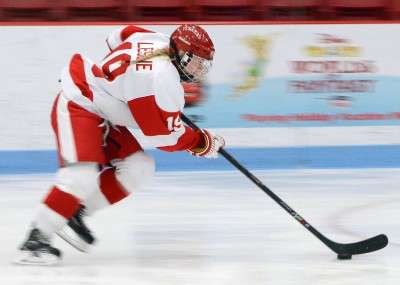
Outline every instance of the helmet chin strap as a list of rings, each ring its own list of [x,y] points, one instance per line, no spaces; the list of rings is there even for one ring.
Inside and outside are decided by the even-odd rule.
[[[171,45],[171,46],[173,50],[173,55],[171,58],[172,63],[173,63],[177,70],[179,74],[181,81],[190,83],[194,81],[192,76],[184,71],[181,62],[182,62],[182,58],[179,55],[179,53],[176,47],[172,42]]]
[[[181,81],[191,83],[189,82],[193,82],[193,78],[192,76],[188,74],[183,71],[181,65],[178,63],[176,58],[172,58],[174,59],[171,59],[179,74]]]

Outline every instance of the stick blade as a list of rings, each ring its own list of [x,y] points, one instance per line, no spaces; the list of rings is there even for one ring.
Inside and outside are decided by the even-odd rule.
[[[387,246],[388,242],[388,238],[385,234],[381,234],[376,236],[359,242],[353,243],[344,244],[332,242],[332,243],[329,247],[336,253],[342,255],[348,255],[363,254],[379,250]]]

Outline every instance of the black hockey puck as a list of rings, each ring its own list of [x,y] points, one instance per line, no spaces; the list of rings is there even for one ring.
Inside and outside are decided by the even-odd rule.
[[[352,255],[348,254],[338,254],[337,257],[339,260],[348,260],[352,259]]]

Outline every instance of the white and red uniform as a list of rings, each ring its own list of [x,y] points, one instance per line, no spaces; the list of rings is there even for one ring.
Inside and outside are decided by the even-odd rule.
[[[17,259],[20,264],[38,264],[39,258],[43,264],[53,264],[60,256],[60,252],[47,244],[55,233],[79,249],[84,251],[86,246],[92,242],[83,237],[84,226],[80,224],[80,230],[68,225],[76,235],[70,236],[62,228],[84,209],[89,214],[124,199],[130,193],[142,187],[152,176],[155,170],[154,159],[145,153],[140,145],[128,128],[139,128],[153,146],[165,151],[176,151],[185,150],[194,155],[209,158],[215,157],[219,148],[224,146],[223,139],[204,130],[196,131],[183,125],[180,118],[184,105],[184,92],[179,77],[184,75],[191,80],[201,78],[211,65],[214,49],[212,41],[204,30],[195,25],[181,25],[171,36],[171,44],[168,36],[150,31],[134,26],[128,26],[113,32],[106,41],[111,51],[98,65],[80,54],[75,54],[67,67],[63,69],[61,77],[61,91],[55,100],[51,114],[51,123],[56,136],[60,164],[55,183],[44,199],[42,204],[32,222],[34,228],[21,249],[22,257]],[[168,54],[170,45],[178,59],[175,67]],[[153,54],[147,60],[143,57],[149,53]],[[36,242],[33,247],[32,240]]]
[[[184,106],[184,93],[178,73],[168,56],[158,56],[142,62],[134,63],[138,56],[160,49],[169,48],[169,37],[159,33],[149,31],[133,26],[129,26],[114,32],[108,37],[107,42],[112,51],[100,64],[95,64],[89,59],[79,54],[75,54],[66,68],[62,72],[61,81],[62,87],[61,104],[76,105],[99,117],[92,124],[97,126],[101,120],[105,120],[116,126],[139,128],[153,146],[166,151],[178,151],[188,149],[198,144],[202,136],[190,128],[184,126],[180,120],[180,114]],[[87,133],[93,132],[100,139],[98,132],[84,126],[71,127],[74,129],[68,131],[75,134],[75,140],[84,132],[84,142],[75,143],[72,149],[64,149],[62,145],[67,145],[71,148],[70,142],[62,144],[63,136],[58,134],[61,155],[63,159],[70,162],[79,161],[92,161],[105,162],[99,157],[94,157],[95,148],[100,148],[93,145],[93,136]],[[91,153],[82,154],[86,149],[90,150]]]
[[[61,77],[62,90],[55,100],[51,117],[52,125],[56,135],[60,165],[55,185],[44,200],[44,207],[39,213],[36,222],[42,231],[49,234],[57,229],[76,212],[80,204],[85,204],[90,212],[118,202],[140,187],[154,173],[154,160],[145,153],[128,128],[139,128],[153,145],[164,151],[178,151],[193,148],[202,143],[203,136],[182,124],[180,118],[184,105],[184,93],[177,70],[167,55],[156,56],[142,62],[134,62],[140,55],[169,47],[169,38],[165,35],[133,26],[129,26],[114,32],[108,37],[107,42],[111,50],[101,63],[97,64],[80,54],[75,54],[67,67],[63,69]],[[99,165],[112,165],[99,173],[97,167]]]

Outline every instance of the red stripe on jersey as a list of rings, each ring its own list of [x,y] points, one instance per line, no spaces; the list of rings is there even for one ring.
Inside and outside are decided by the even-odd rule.
[[[122,41],[125,41],[127,38],[135,33],[140,32],[149,33],[153,33],[155,32],[136,26],[130,25],[126,27],[121,31],[121,35],[120,36]]]
[[[129,191],[128,193],[123,186],[118,182],[115,176],[115,169],[113,168],[109,168],[111,169],[107,169],[101,173],[100,178],[100,187],[101,191],[107,200],[110,204],[113,204],[123,199],[129,195]]]
[[[118,47],[113,50],[112,50],[108,53],[104,59],[106,58],[115,52],[121,50],[128,50],[132,48],[132,43],[128,42],[123,42],[125,43],[120,44]]]
[[[179,112],[167,112],[159,108],[155,100],[155,95],[150,96],[142,97],[134,99],[128,102],[129,107],[134,118],[143,132],[145,136],[168,135],[172,132],[168,128],[168,117],[176,118],[179,114]]]
[[[93,92],[91,91],[87,82],[85,72],[83,60],[80,54],[75,54],[72,58],[70,63],[69,70],[72,79],[74,83],[80,90],[82,94],[90,100],[93,101]]]
[[[111,52],[113,53],[120,50],[128,50],[132,48],[132,43],[130,42],[124,42]]]
[[[174,128],[179,126],[174,126],[172,122],[180,122],[180,112],[168,112],[161,109],[157,104],[154,96],[139,97],[128,102],[129,107],[134,118],[144,135],[149,136],[170,135],[175,132]],[[176,144],[172,146],[158,147],[162,150],[169,151],[176,151],[188,149],[198,144],[202,135],[194,131],[191,128],[185,127],[185,132],[178,140]]]
[[[69,219],[75,214],[79,207],[79,199],[71,194],[62,191],[56,187],[53,187],[48,194],[43,203],[48,206],[48,207],[62,216],[67,219]]]
[[[195,148],[197,146],[201,144],[202,139],[202,135],[198,132],[196,132],[192,129],[188,127],[185,127],[185,133],[179,138],[177,143],[175,145],[171,146],[158,147],[158,149],[169,152],[186,150]]]

